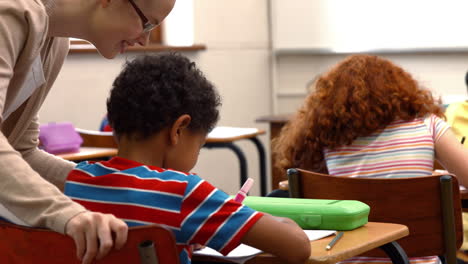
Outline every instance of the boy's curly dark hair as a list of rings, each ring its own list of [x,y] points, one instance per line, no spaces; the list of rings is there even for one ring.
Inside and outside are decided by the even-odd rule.
[[[126,62],[122,71],[115,80],[107,102],[108,119],[113,131],[119,136],[126,135],[135,136],[142,140],[173,124],[181,115],[186,114],[191,115],[191,121],[188,127],[191,131],[208,133],[215,125],[219,117],[218,107],[221,105],[219,96],[213,85],[208,81],[200,70],[196,67],[195,63],[180,54],[170,53],[171,54],[148,55],[138,57],[132,61]]]
[[[315,91],[308,95],[303,104],[294,117],[282,130],[280,134],[273,142],[273,152],[276,158],[276,167],[281,170],[296,167],[324,173],[328,173],[324,160],[323,152],[324,148],[333,149],[346,145],[350,145],[356,138],[369,135],[385,127],[392,122],[398,120],[411,120],[433,114],[444,118],[443,111],[438,102],[434,100],[430,91],[423,88],[418,83],[410,74],[390,61],[376,56],[362,54],[350,56],[339,63],[328,72],[322,75],[315,83]]]

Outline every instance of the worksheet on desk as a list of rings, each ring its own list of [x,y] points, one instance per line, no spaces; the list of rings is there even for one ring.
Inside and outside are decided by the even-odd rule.
[[[206,247],[200,250],[195,251],[193,255],[206,255],[233,262],[242,264],[251,258],[263,252],[262,251],[253,247],[244,244],[240,244],[240,245],[231,251],[228,255],[224,256],[220,253],[212,248]],[[304,230],[310,241],[317,240],[331,235],[336,234],[336,230]]]

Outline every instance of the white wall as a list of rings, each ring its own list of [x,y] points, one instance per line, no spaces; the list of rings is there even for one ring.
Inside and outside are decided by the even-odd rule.
[[[463,0],[410,0],[377,1],[373,0],[296,0],[292,1],[272,0],[273,18],[275,22],[274,33],[275,47],[281,49],[304,49],[315,48],[339,51],[355,52],[370,49],[389,50],[437,49],[468,47],[468,35],[460,33],[468,24],[464,11],[468,8],[468,2]]]
[[[223,103],[219,125],[268,128],[263,124],[253,122],[257,116],[269,114],[271,109],[270,95],[268,13],[267,0],[244,1],[222,0],[194,0],[195,28],[195,43],[206,44],[206,51],[184,53],[196,62],[209,79],[216,85],[223,99]],[[97,129],[102,117],[106,112],[105,103],[112,81],[120,70],[125,57],[121,56],[113,60],[106,60],[95,54],[70,54],[56,83],[40,112],[41,122],[62,121],[71,121],[78,127],[89,129]],[[193,171],[232,195],[239,189],[239,167],[237,158],[231,151],[223,149],[202,149],[199,162]],[[258,180],[258,162],[256,150],[251,142],[246,141],[239,144],[247,156],[249,168],[248,175]],[[259,185],[256,184],[251,194],[259,194]],[[267,144],[267,134],[260,138]],[[136,53],[129,53],[128,58],[134,57]]]
[[[409,72],[425,87],[433,91],[434,97],[449,95],[459,95],[459,100],[465,100],[467,93],[464,77],[468,69],[468,53],[455,53],[441,52],[443,53],[423,54],[412,53],[394,54],[376,54],[389,59],[401,66]],[[283,54],[276,57],[277,68],[276,83],[276,91],[277,102],[276,109],[277,113],[285,113],[294,112],[300,105],[305,95],[307,82],[311,80],[317,75],[326,71],[332,66],[347,56],[343,54],[322,54],[318,55],[308,54],[294,54],[287,55]]]
[[[268,10],[267,5],[268,0],[243,1],[227,0],[195,0],[195,43],[205,43],[208,47],[207,51],[197,53],[195,59],[206,74],[207,78],[214,82],[223,98],[220,125],[267,128],[264,124],[258,124],[254,122],[256,117],[271,113],[271,104],[269,98],[270,91],[269,58]],[[239,167],[237,159],[232,151],[220,149],[203,149],[198,164],[194,170],[196,172],[230,194],[235,193],[239,187]],[[258,182],[258,160],[256,151],[252,143],[248,141],[243,141],[238,144],[247,154],[249,176],[253,177]],[[252,194],[259,195],[259,185],[255,183]],[[260,137],[264,143],[268,144],[267,134]]]
[[[428,1],[416,0],[409,4],[403,0],[393,1],[388,6],[369,0],[348,1],[344,0],[297,0],[293,1],[271,0],[273,62],[272,67],[275,71],[272,97],[274,113],[294,112],[305,97],[306,83],[347,56],[344,52],[374,52],[395,62],[411,73],[422,84],[433,91],[436,96],[458,95],[459,100],[465,99],[467,94],[464,79],[465,74],[468,69],[468,38],[462,33],[468,22],[460,13],[467,1],[452,0],[448,1]],[[424,6],[424,14],[419,11]]]

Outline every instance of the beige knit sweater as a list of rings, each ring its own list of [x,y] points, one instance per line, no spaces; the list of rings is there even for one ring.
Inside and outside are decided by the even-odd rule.
[[[0,154],[0,203],[20,219],[29,225],[49,228],[62,233],[68,220],[85,209],[62,194],[63,185],[68,172],[74,167],[73,163],[65,161],[38,149],[38,126],[37,113],[59,72],[68,51],[68,38],[47,38],[48,22],[48,13],[53,4],[52,0],[5,0],[0,2]],[[41,56],[45,82],[15,111],[4,120],[5,109],[9,108],[14,101],[24,83],[33,62],[39,55]],[[42,79],[42,75],[34,78]]]

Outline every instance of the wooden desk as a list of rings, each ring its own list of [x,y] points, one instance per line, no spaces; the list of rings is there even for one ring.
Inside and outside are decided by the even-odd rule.
[[[260,183],[260,188],[261,196],[265,196],[267,193],[266,164],[266,156],[264,146],[256,136],[263,135],[266,131],[255,128],[225,127],[221,126],[215,128],[209,133],[204,146],[206,148],[227,148],[232,150],[238,158],[240,167],[240,187],[247,179],[247,160],[243,152],[234,142],[245,139],[252,141],[255,145],[257,149],[259,157]]]
[[[262,135],[266,133],[265,131],[260,129],[254,128],[232,127],[223,126],[219,126],[214,128],[207,136],[206,143],[219,143],[232,142],[243,139],[249,139],[257,137],[258,135]]]
[[[117,150],[116,148],[112,148],[90,147],[81,147],[79,151],[77,151],[79,152],[58,154],[57,156],[70,161],[78,161],[94,159],[103,159],[109,157],[116,156],[117,154]]]
[[[325,250],[326,245],[333,239],[333,235],[316,241],[311,241],[311,255],[307,263],[310,264],[332,264],[361,254],[376,248],[381,248],[388,252],[389,248],[396,249],[392,246],[398,245],[395,241],[408,235],[409,231],[407,227],[403,225],[386,223],[369,222],[369,223],[359,228],[350,231],[346,231],[342,237],[330,251]],[[257,256],[246,262],[248,264],[279,264],[283,262],[276,257],[272,255],[264,253]],[[211,258],[194,255],[193,258],[194,261],[201,261],[216,262],[216,258]],[[399,251],[401,259],[407,258],[406,253]]]

